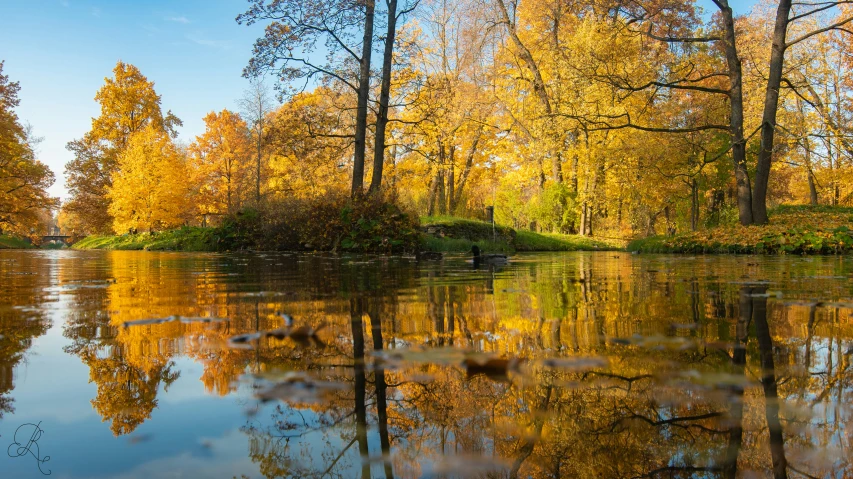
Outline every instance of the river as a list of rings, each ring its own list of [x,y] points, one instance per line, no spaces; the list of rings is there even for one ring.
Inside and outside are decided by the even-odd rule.
[[[270,253],[222,254],[80,251],[4,251],[0,251],[0,446],[0,476],[83,478],[215,477],[222,478],[303,477],[323,478],[512,477],[526,478],[849,477],[853,474],[850,425],[853,400],[853,257],[665,256],[606,252],[515,255],[506,266],[481,266],[460,255],[422,264],[404,257],[342,257]]]

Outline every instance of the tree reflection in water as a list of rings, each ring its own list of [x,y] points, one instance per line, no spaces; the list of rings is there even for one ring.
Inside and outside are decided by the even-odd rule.
[[[305,256],[111,254],[61,280],[69,307],[63,330],[71,344],[65,349],[89,367],[89,378],[98,388],[92,404],[116,435],[127,434],[147,420],[156,427],[158,399],[179,377],[177,358],[190,357],[204,368],[198,379],[212,395],[261,396],[262,384],[289,382],[269,403],[250,406],[244,427],[250,457],[265,477],[525,477],[675,478],[702,477],[844,477],[851,474],[849,433],[851,388],[849,287],[844,282],[794,281],[790,273],[817,277],[838,266],[803,262],[788,270],[768,261],[760,272],[771,282],[743,282],[742,266],[735,260],[630,258],[625,255],[557,255],[517,261],[498,270],[472,269],[469,263],[448,261],[426,266],[399,259],[352,260]],[[23,322],[21,309],[0,311],[4,337],[0,360],[6,371],[18,363],[32,338],[45,333],[45,317]],[[318,341],[295,341],[285,334],[261,336],[239,348],[229,347],[229,337],[286,329],[281,312],[294,316],[297,327],[325,325]],[[229,321],[213,324],[162,323],[124,328],[125,321],[174,315],[224,317]],[[40,298],[24,296],[44,286],[35,278],[19,280],[16,304],[36,303]],[[12,389],[4,371],[0,388]]]
[[[362,353],[371,336],[374,352],[407,346],[384,330],[398,331],[408,306],[390,298],[356,297],[350,300],[350,333],[331,349],[350,350],[351,364],[310,370],[323,379],[349,383],[348,391],[325,403],[309,406],[284,400],[265,428],[247,428],[253,438],[299,437],[300,453],[282,452],[251,455],[270,476],[345,477],[357,470],[360,477],[589,477],[632,478],[749,477],[825,476],[850,470],[846,458],[824,460],[812,453],[821,447],[798,441],[799,465],[786,458],[785,439],[797,430],[814,442],[813,430],[793,426],[809,424],[798,407],[787,407],[777,364],[779,354],[812,356],[811,336],[815,321],[812,307],[808,339],[799,345],[796,336],[789,336],[784,347],[775,346],[772,322],[782,328],[794,318],[797,308],[775,300],[769,303],[766,283],[726,286],[717,283],[703,287],[694,277],[685,288],[690,323],[672,322],[675,336],[626,334],[609,341],[581,334],[584,325],[539,321],[530,332],[515,331],[489,343],[490,328],[468,324],[472,311],[484,303],[464,305],[464,301],[489,292],[451,285],[425,286],[423,311],[428,333],[408,336],[436,349],[433,362],[428,351],[403,357],[417,358],[392,364],[377,359],[386,356]],[[460,364],[448,365],[446,346],[491,352],[529,359],[520,373],[510,372],[506,382],[480,375],[470,376]],[[595,308],[607,308],[610,292],[597,290],[589,272],[559,299],[571,304],[571,294],[589,301],[562,308],[571,319],[578,309],[591,319],[593,330],[608,332]],[[567,363],[541,361],[567,352],[609,358],[609,367],[563,368]],[[805,379],[801,387],[814,388],[807,378],[815,372],[784,360],[791,367],[781,376],[787,385]],[[849,379],[845,365],[838,382],[827,385],[841,397],[849,394]],[[308,428],[301,422],[308,409],[318,420]],[[797,403],[803,389],[788,392]],[[288,463],[289,470],[270,465]],[[303,430],[319,436],[306,439]]]

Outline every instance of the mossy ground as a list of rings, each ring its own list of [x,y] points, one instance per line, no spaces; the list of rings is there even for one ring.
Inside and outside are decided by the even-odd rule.
[[[15,236],[7,235],[0,235],[0,249],[30,249],[34,247],[30,242],[24,239]]]
[[[706,230],[671,236],[658,236],[637,240],[629,243],[627,250],[649,253],[723,253],[746,254],[841,254],[853,252],[853,208],[823,206],[778,206],[770,211],[769,224],[748,226],[726,225]]]
[[[581,236],[531,232],[533,231],[518,230],[485,222],[447,216],[421,217],[422,230],[427,231],[433,230],[438,234],[423,234],[421,242],[422,248],[428,251],[451,252],[468,252],[474,244],[489,252],[538,251],[587,251],[620,249],[618,244]]]
[[[131,235],[111,236],[89,236],[72,245],[74,249],[140,250],[210,251],[216,251],[218,244],[217,230],[213,228],[186,227],[174,230],[151,233],[143,233]]]

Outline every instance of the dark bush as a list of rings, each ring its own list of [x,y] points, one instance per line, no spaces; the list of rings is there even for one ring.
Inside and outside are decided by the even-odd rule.
[[[225,219],[218,229],[220,249],[297,250],[364,252],[372,253],[413,252],[418,246],[419,222],[416,215],[402,211],[399,206],[383,197],[367,196],[353,199],[343,194],[330,194],[310,200],[284,200],[268,206],[263,210],[245,210]]]

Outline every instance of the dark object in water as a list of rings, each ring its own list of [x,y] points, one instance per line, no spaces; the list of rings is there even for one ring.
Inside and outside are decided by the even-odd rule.
[[[469,378],[478,375],[483,375],[494,380],[507,380],[509,371],[518,372],[521,365],[525,360],[522,358],[484,358],[480,359],[472,357],[468,357],[462,362]]]
[[[415,256],[417,261],[439,261],[443,259],[443,254],[439,252],[423,251],[418,251]]]
[[[321,322],[316,328],[309,325],[304,325],[293,328],[293,318],[286,314],[279,313],[279,316],[283,317],[285,321],[285,327],[272,330],[249,333],[233,336],[229,340],[230,347],[242,347],[260,339],[266,337],[272,337],[279,340],[283,340],[289,338],[301,346],[308,346],[312,344],[322,347],[326,345],[318,338],[317,333],[326,326],[326,322]]]
[[[475,263],[492,264],[504,264],[508,262],[508,257],[503,254],[482,254],[478,246],[472,245],[471,251],[473,255],[473,259]]]

